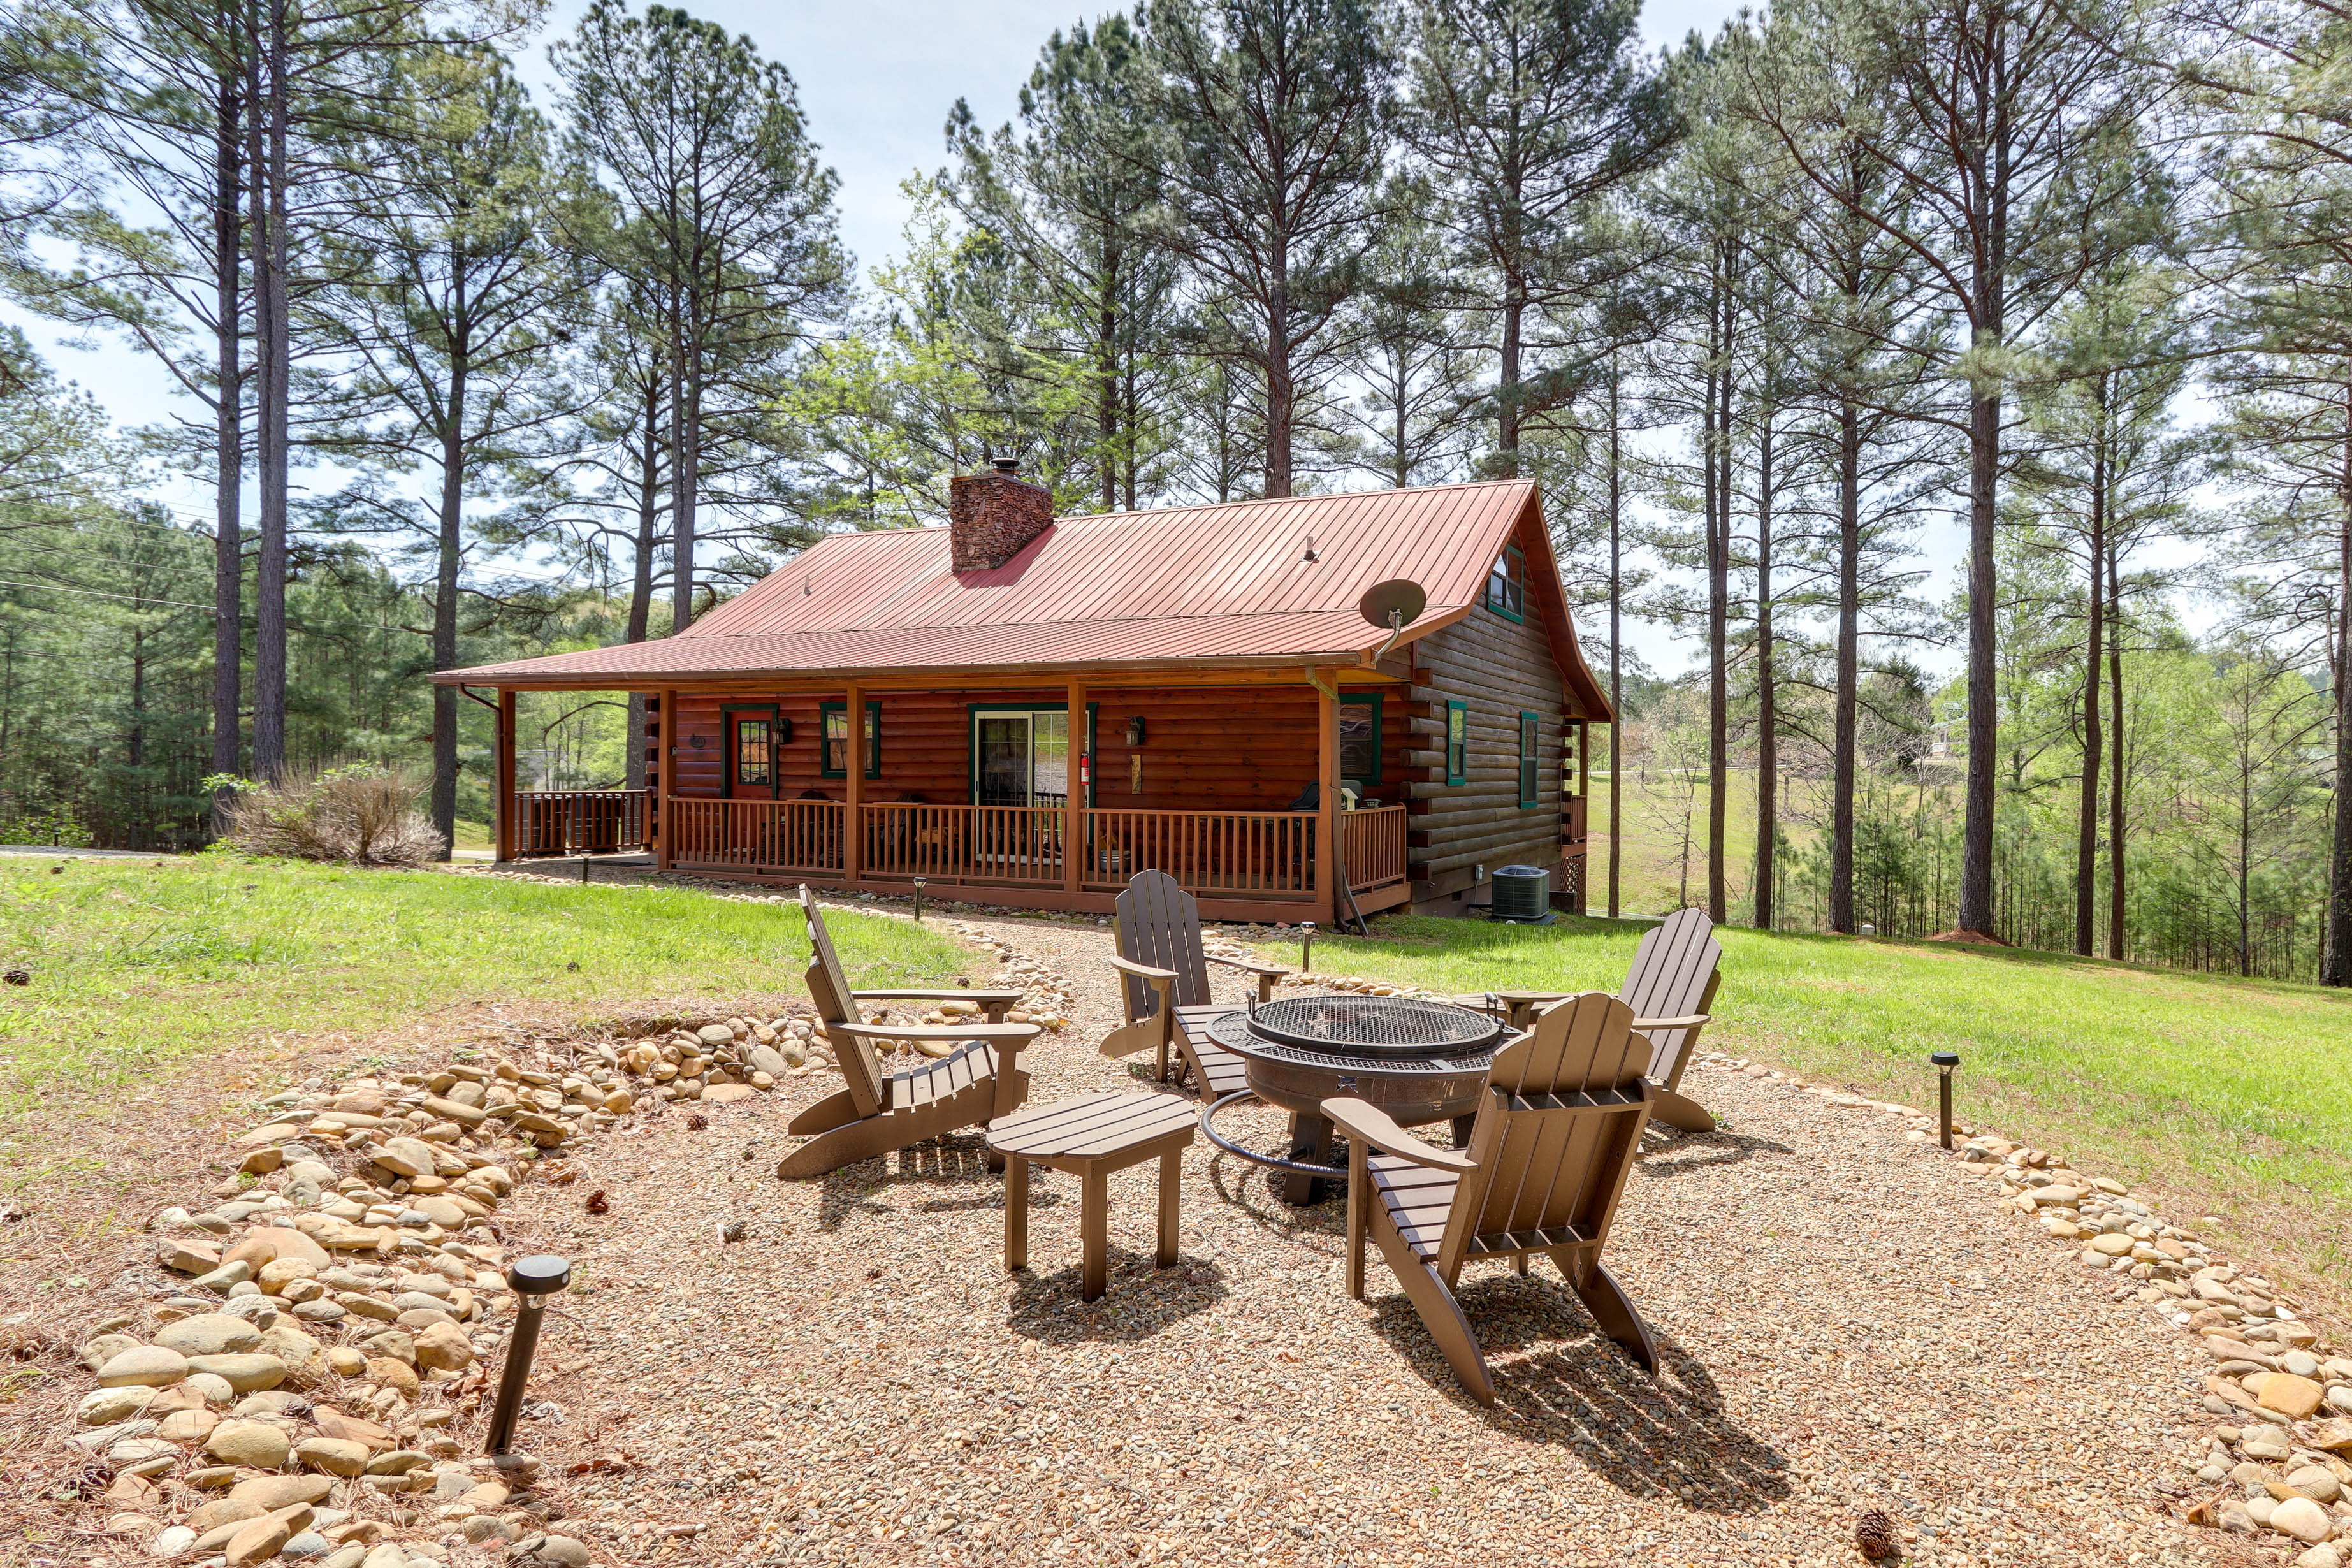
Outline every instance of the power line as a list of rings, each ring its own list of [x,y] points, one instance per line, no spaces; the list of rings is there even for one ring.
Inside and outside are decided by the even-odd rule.
[[[0,579],[0,586],[25,588],[48,592],[124,600],[143,605],[159,605],[205,610],[217,616],[221,613],[215,606],[190,602],[156,599],[142,596],[62,587],[55,584]]]

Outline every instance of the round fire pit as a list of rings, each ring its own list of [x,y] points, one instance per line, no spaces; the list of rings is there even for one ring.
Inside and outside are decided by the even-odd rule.
[[[1222,1098],[1202,1113],[1202,1131],[1221,1150],[1288,1173],[1283,1194],[1295,1204],[1317,1201],[1326,1178],[1346,1178],[1345,1169],[1330,1163],[1331,1127],[1320,1110],[1325,1099],[1350,1095],[1374,1104],[1402,1126],[1454,1120],[1458,1137],[1477,1106],[1494,1056],[1507,1034],[1498,1018],[1469,1008],[1428,999],[1340,994],[1286,997],[1214,1017],[1206,1031],[1218,1045],[1245,1058],[1248,1088]],[[1240,1147],[1216,1131],[1214,1116],[1230,1104],[1252,1096],[1293,1113],[1290,1155],[1285,1160]]]
[[[1451,1004],[1418,999],[1340,994],[1281,998],[1250,1012],[1227,1013],[1213,1022],[1208,1032],[1217,1043],[1246,1059],[1248,1086],[1264,1100],[1297,1112],[1319,1116],[1322,1100],[1348,1094],[1369,1100],[1403,1126],[1419,1125],[1474,1112],[1504,1026],[1493,1017]]]

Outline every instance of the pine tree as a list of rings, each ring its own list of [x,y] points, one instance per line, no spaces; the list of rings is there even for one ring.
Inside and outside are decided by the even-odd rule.
[[[1345,304],[1361,287],[1363,258],[1371,242],[1387,134],[1391,70],[1380,11],[1369,0],[1153,0],[1146,14],[1158,77],[1151,105],[1162,126],[1144,153],[1164,173],[1171,219],[1160,232],[1196,274],[1196,302],[1216,322],[1218,338],[1255,368],[1262,381],[1264,495],[1289,496],[1296,478],[1298,426],[1336,345],[1334,328]]]

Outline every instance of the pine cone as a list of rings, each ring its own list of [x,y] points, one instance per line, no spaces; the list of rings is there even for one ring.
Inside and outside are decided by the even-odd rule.
[[[1856,1528],[1856,1542],[1863,1557],[1874,1562],[1893,1556],[1896,1549],[1895,1528],[1891,1516],[1885,1510],[1873,1508],[1861,1516]]]
[[[8,984],[21,986],[30,985],[32,978],[31,972],[23,968],[12,968],[0,976]]]
[[[599,1189],[590,1193],[585,1201],[585,1211],[591,1215],[603,1215],[609,1211],[609,1202],[604,1190]]]
[[[707,1129],[709,1124],[707,1117],[698,1113],[689,1116],[687,1125],[689,1131],[699,1131]]]

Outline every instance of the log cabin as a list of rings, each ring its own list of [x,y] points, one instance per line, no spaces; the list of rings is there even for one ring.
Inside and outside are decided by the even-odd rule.
[[[1591,727],[1612,718],[1602,689],[1580,655],[1535,484],[1507,480],[1056,518],[1051,494],[1001,461],[992,471],[953,478],[948,526],[833,534],[673,637],[435,674],[495,710],[497,858],[650,850],[662,868],[750,882],[905,893],[920,879],[933,900],[1103,912],[1135,870],[1166,869],[1216,919],[1331,922],[1396,909],[1459,915],[1483,907],[1492,868],[1515,862],[1549,869],[1556,907],[1582,907]],[[646,788],[529,791],[516,787],[515,694],[527,689],[645,693]],[[1362,608],[1368,591],[1403,579],[1425,603],[1410,619]]]

